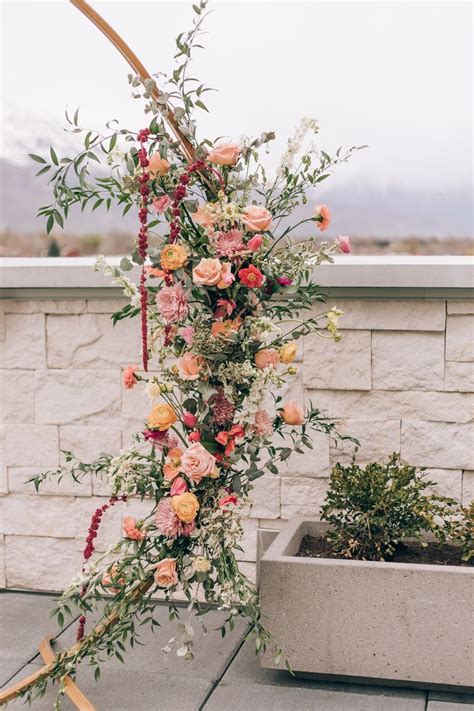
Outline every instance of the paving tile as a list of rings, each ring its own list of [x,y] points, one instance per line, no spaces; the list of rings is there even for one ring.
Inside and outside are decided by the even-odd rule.
[[[449,701],[429,700],[428,702],[426,711],[467,711],[470,709],[474,709],[474,704],[470,702],[458,701]]]
[[[1,592],[0,600],[0,686],[18,670],[21,665],[31,660],[38,652],[38,644],[47,633],[53,633],[57,628],[54,620],[50,619],[50,612],[54,607],[55,603],[53,597],[20,593]]]
[[[474,709],[474,693],[449,692],[433,691],[428,692],[428,700],[431,702],[437,701],[462,704],[467,705],[471,705]]]
[[[149,671],[132,670],[126,667],[112,669],[104,667],[99,684],[95,682],[89,669],[84,669],[78,675],[77,684],[93,705],[100,711],[154,711],[158,709],[162,711],[198,711],[204,700],[211,683],[206,679],[189,677],[184,675],[155,673],[151,675]],[[34,702],[31,708],[35,711],[51,711],[56,697],[55,687],[49,686],[44,697]],[[25,676],[34,672],[39,667],[29,664],[12,682],[15,683]],[[8,704],[8,709],[20,710],[25,708],[23,700],[18,699]],[[71,711],[76,708],[66,697],[62,703],[62,711]]]
[[[244,711],[251,707],[255,711],[264,711],[269,708],[284,711],[374,711],[425,711],[426,693],[421,691],[331,682],[322,682],[309,679],[293,678],[286,672],[261,669],[255,654],[251,638],[243,646],[232,662],[223,679],[204,706],[205,711]]]

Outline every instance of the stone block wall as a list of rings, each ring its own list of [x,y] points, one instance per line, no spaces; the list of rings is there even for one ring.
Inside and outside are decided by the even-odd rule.
[[[38,495],[26,480],[35,474],[58,465],[65,448],[88,461],[102,451],[114,452],[127,445],[131,433],[141,428],[149,406],[142,389],[122,390],[120,369],[127,363],[140,362],[138,320],[122,322],[113,329],[110,315],[123,303],[112,299],[93,298],[65,300],[3,300],[0,309],[0,455],[0,587],[60,590],[80,566],[83,544],[92,511],[106,500],[107,490],[100,481],[86,481],[79,486],[68,480],[43,486]],[[327,415],[341,421],[341,429],[361,439],[359,462],[382,458],[396,450],[411,464],[427,467],[441,492],[466,502],[474,497],[473,369],[474,304],[452,300],[337,300],[337,306],[345,312],[342,321],[344,339],[338,343],[316,337],[306,339],[297,367],[299,372],[289,390],[291,397],[307,405],[310,400]],[[256,482],[254,504],[247,523],[242,564],[250,574],[256,560],[256,527],[276,528],[293,515],[317,515],[325,494],[330,468],[337,460],[350,460],[351,451],[333,447],[323,436],[317,436],[311,455],[295,455],[287,465],[282,465],[279,478],[267,474]],[[142,512],[147,504],[134,502],[107,511],[98,546],[99,550],[120,535],[123,516]]]

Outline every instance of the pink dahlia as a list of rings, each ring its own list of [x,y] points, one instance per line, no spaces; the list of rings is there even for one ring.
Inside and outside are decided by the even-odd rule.
[[[216,424],[221,425],[233,420],[235,409],[234,405],[225,397],[223,388],[219,388],[215,394],[209,399],[209,404],[211,407],[213,420]]]
[[[187,536],[191,534],[195,528],[195,522],[185,523],[181,522],[177,516],[172,506],[170,498],[166,498],[161,500],[157,506],[155,513],[155,521],[160,532],[168,538],[175,538],[179,535],[183,535]]]
[[[156,297],[156,303],[162,317],[168,322],[175,322],[183,319],[187,316],[188,310],[188,304],[185,292],[180,283],[173,286],[165,286],[159,291]]]
[[[232,229],[227,232],[219,232],[217,236],[216,245],[216,252],[219,257],[232,257],[245,248],[243,240],[243,231],[236,229]]]

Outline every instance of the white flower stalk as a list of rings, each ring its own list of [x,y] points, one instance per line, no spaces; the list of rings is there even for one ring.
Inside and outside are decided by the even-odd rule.
[[[113,284],[121,287],[125,296],[129,298],[133,307],[140,307],[140,294],[137,285],[125,276],[124,274],[119,268],[110,266],[103,255],[99,255],[93,267],[94,272],[102,270],[105,275],[110,277]]]
[[[301,148],[304,140],[309,131],[311,131],[316,134],[319,130],[318,122],[314,119],[307,117],[303,117],[293,137],[288,139],[287,148],[281,159],[279,167],[277,171],[277,176],[281,177],[286,169],[291,170],[294,164],[295,159]]]

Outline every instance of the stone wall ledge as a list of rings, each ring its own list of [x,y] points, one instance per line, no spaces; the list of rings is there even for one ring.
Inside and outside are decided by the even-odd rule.
[[[333,297],[360,298],[403,298],[458,299],[465,300],[474,297],[474,257],[460,256],[338,256],[333,264],[326,264],[317,268],[316,279]],[[120,289],[111,287],[110,282],[102,273],[93,271],[94,258],[89,257],[75,258],[0,258],[0,297],[7,298],[116,298],[120,295]],[[128,273],[133,280],[138,281],[139,267]],[[112,265],[119,265],[120,258],[112,257],[107,260]]]

